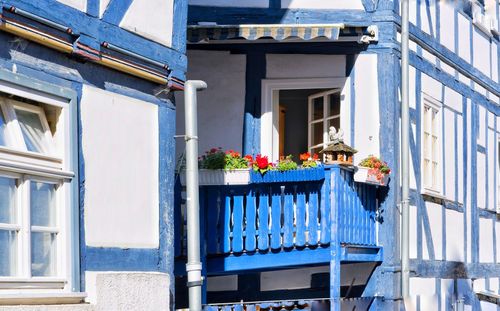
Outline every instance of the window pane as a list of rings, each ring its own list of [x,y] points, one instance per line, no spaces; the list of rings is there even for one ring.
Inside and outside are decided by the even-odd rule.
[[[39,115],[35,113],[23,110],[15,109],[16,114],[27,148],[30,151],[37,152],[41,152],[48,149],[47,143],[45,138],[42,124]]]
[[[311,124],[311,145],[323,144],[323,122],[317,122],[319,123],[315,123]]]
[[[313,98],[313,106],[312,111],[313,109],[313,115],[312,120],[322,119],[323,117],[323,97]]]
[[[36,226],[56,226],[55,186],[54,184],[50,184],[32,181],[30,184],[30,196],[31,218],[31,225]]]
[[[38,232],[32,232],[31,237],[31,264],[32,276],[54,276],[56,273],[56,234],[52,233]]]
[[[6,146],[5,135],[5,129],[6,127],[5,120],[2,113],[2,109],[0,107],[0,145],[2,146]]]
[[[0,177],[0,223],[14,223],[15,219],[16,190],[16,180],[12,178]]]
[[[340,93],[329,94],[329,116],[338,115],[340,114]]]
[[[16,273],[16,267],[17,259],[16,261],[17,249],[17,232],[13,231],[4,230],[0,230],[0,276],[14,276]]]

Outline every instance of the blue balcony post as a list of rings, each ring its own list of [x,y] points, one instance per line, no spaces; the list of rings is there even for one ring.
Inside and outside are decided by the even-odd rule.
[[[330,191],[331,223],[331,229],[330,260],[330,307],[331,311],[340,311],[340,255],[339,230],[339,220],[338,218],[340,205],[338,200],[341,198],[340,185],[341,172],[339,165],[325,168],[325,179],[329,179],[331,184]]]

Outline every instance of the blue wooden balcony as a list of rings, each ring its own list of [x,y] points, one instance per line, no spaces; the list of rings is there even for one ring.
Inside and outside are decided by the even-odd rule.
[[[378,191],[375,186],[353,182],[353,170],[339,166],[328,166],[315,169],[292,171],[286,173],[270,172],[262,177],[254,174],[249,185],[200,186],[200,208],[202,215],[203,252],[206,257],[205,267],[208,275],[231,273],[254,270],[265,270],[336,262],[376,262],[382,260],[382,249],[377,246],[376,231],[377,195]],[[185,256],[185,225],[177,225],[176,257]],[[184,224],[182,213],[177,213],[178,224]]]

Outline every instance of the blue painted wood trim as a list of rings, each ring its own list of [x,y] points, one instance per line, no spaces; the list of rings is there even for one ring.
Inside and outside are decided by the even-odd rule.
[[[410,259],[410,267],[415,277],[430,278],[453,279],[476,279],[487,278],[496,275],[500,275],[500,264],[488,263],[468,263],[452,261],[438,261],[426,260]]]
[[[260,129],[261,107],[261,97],[262,79],[265,79],[266,75],[266,57],[264,52],[250,52],[246,54],[246,77],[245,81],[246,85],[245,98],[244,119],[243,124],[243,154],[252,154],[254,155],[260,152]]]
[[[173,48],[181,53],[186,54],[186,27],[187,23],[188,9],[187,0],[174,0],[173,15],[172,49]]]
[[[471,126],[470,130],[471,148],[471,160],[470,164],[471,172],[471,191],[470,195],[471,199],[471,241],[479,241],[479,216],[477,202],[477,182],[478,178],[477,165],[477,144],[479,125],[479,119],[478,106],[473,104],[471,107]],[[473,263],[479,262],[479,243],[471,243],[471,259]]]
[[[269,0],[269,8],[276,9],[281,9],[281,0]]]
[[[99,5],[100,0],[87,0],[87,6],[86,10],[87,14],[94,17],[98,17],[99,15]]]
[[[159,230],[158,271],[167,273],[171,276],[175,275],[173,266],[175,250],[174,249],[174,223],[175,219],[174,214],[174,198],[175,182],[174,175],[176,159],[175,158],[175,142],[174,138],[175,130],[175,110],[169,105],[158,105],[159,147],[159,185]],[[175,288],[175,281],[173,277],[170,278],[171,285],[169,289],[173,292]]]
[[[272,8],[216,7],[189,5],[188,25],[203,21],[217,22],[219,24],[280,24],[333,23],[360,24],[369,25],[372,20],[372,14],[359,10],[331,10],[324,9],[320,10],[310,9],[290,9]],[[387,12],[379,12],[380,16]]]
[[[69,169],[74,172],[74,176],[71,182],[71,195],[70,199],[71,205],[69,212],[70,227],[68,231],[70,234],[69,240],[71,241],[71,287],[72,291],[80,291],[80,257],[79,244],[80,225],[78,209],[78,203],[79,199],[78,194],[79,169],[78,164],[78,157],[77,106],[77,92],[73,89],[63,86],[53,84],[43,80],[39,80],[32,77],[26,76],[19,73],[15,73],[0,67],[0,81],[4,81],[33,90],[45,93],[48,95],[57,96],[66,99],[68,103],[70,122],[68,126],[71,144],[69,159],[70,157]]]
[[[331,210],[331,216],[330,220],[331,224],[330,249],[329,259],[330,265],[330,303],[331,301],[330,310],[333,311],[340,311],[340,286],[341,282],[340,277],[340,259],[341,255],[340,242],[340,230],[339,226],[340,220],[340,215],[339,211],[340,209],[339,203],[341,199],[340,197],[341,179],[341,172],[339,167],[335,167],[325,171],[325,178],[330,178],[330,194],[329,194]]]
[[[378,0],[362,0],[362,3],[366,12],[374,12],[377,8]]]
[[[85,270],[88,271],[158,271],[158,249],[132,249],[110,248],[87,247],[85,254]]]
[[[74,30],[75,35],[84,34],[91,38],[95,38],[97,45],[105,41],[116,44],[118,46],[126,48],[133,52],[160,62],[167,62],[174,72],[173,75],[180,79],[185,79],[185,74],[187,67],[187,59],[184,53],[166,47],[156,42],[149,40],[101,20],[86,14],[78,10],[65,5],[55,0],[1,0],[0,5],[11,5],[43,17],[55,22],[69,27]],[[114,1],[119,2],[119,0]]]
[[[108,5],[103,14],[102,19],[104,21],[110,23],[114,25],[119,25],[133,1],[134,0],[110,0],[109,4]]]
[[[471,207],[467,203],[468,187],[467,187],[469,175],[468,170],[468,150],[469,146],[468,143],[469,139],[467,134],[469,126],[467,120],[469,114],[467,102],[467,98],[464,96],[462,99],[462,112],[463,116],[462,120],[463,146],[462,150],[463,166],[463,196],[462,200],[466,209],[470,209]],[[468,259],[468,229],[469,231],[468,224],[467,213],[465,210],[463,214],[464,236],[463,235],[464,243],[464,259]]]

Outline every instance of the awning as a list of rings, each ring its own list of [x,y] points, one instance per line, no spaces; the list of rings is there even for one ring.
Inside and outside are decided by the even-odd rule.
[[[357,26],[350,26],[342,24],[273,24],[271,25],[192,25],[188,26],[187,41],[192,44],[203,43],[208,43],[212,41],[236,41],[240,40],[255,41],[267,41],[269,40],[281,42],[310,41],[347,41],[367,44],[378,39],[378,30],[376,26],[367,26],[363,27]]]

